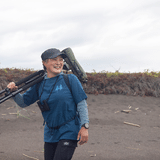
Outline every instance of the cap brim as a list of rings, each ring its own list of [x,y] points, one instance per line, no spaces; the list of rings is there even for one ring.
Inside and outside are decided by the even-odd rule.
[[[55,54],[48,58],[50,59],[57,58],[55,57],[62,56],[63,59],[66,58],[66,55],[62,53],[59,53]]]

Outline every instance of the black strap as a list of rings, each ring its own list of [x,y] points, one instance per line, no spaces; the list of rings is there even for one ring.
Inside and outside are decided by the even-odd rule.
[[[56,84],[58,80],[59,76],[57,76],[56,81],[53,86],[50,92],[49,97],[45,100],[48,101],[52,93],[52,91],[53,91]],[[45,79],[42,89],[41,96],[40,94],[39,99],[41,98],[43,91],[45,85],[46,79]]]
[[[72,94],[72,92],[71,87],[69,81],[68,75],[67,74],[63,74],[63,75],[65,82],[69,89]]]
[[[73,96],[71,87],[68,76],[67,74],[63,74],[64,80],[70,91],[72,95],[72,98]],[[74,99],[75,98],[73,98],[73,99]]]
[[[58,126],[54,127],[49,127],[47,124],[48,128],[56,130],[57,129],[58,129],[71,121],[75,119],[77,115],[76,115],[67,121],[63,123]]]

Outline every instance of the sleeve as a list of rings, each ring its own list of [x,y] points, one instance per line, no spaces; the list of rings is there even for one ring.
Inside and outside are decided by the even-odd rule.
[[[13,98],[16,103],[21,107],[23,108],[28,106],[24,103],[24,102],[22,94],[18,93],[20,94],[18,94],[14,97]]]
[[[77,77],[73,74],[70,74],[69,77],[69,79],[71,87],[73,97],[76,103],[77,104],[83,100],[87,99],[87,96],[83,89],[83,88],[80,82]]]
[[[37,84],[33,86],[29,88],[30,89],[26,91],[23,95],[24,103],[28,106],[34,103],[35,102],[39,99],[38,92],[38,88]]]
[[[77,110],[79,114],[81,122],[81,126],[82,125],[85,123],[89,123],[88,109],[87,106],[86,100],[82,100],[82,101],[78,103],[77,108]]]

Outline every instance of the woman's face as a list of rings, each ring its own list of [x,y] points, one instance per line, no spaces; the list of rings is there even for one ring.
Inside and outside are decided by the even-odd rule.
[[[60,56],[57,57],[52,59],[48,59],[45,61],[43,61],[43,65],[45,66],[47,71],[47,75],[49,78],[54,77],[60,73],[62,71],[63,67],[63,58]]]

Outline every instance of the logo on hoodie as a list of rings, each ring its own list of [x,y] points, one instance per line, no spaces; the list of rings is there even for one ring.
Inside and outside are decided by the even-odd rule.
[[[56,91],[64,89],[63,88],[61,84],[58,86],[58,84],[55,90]]]

